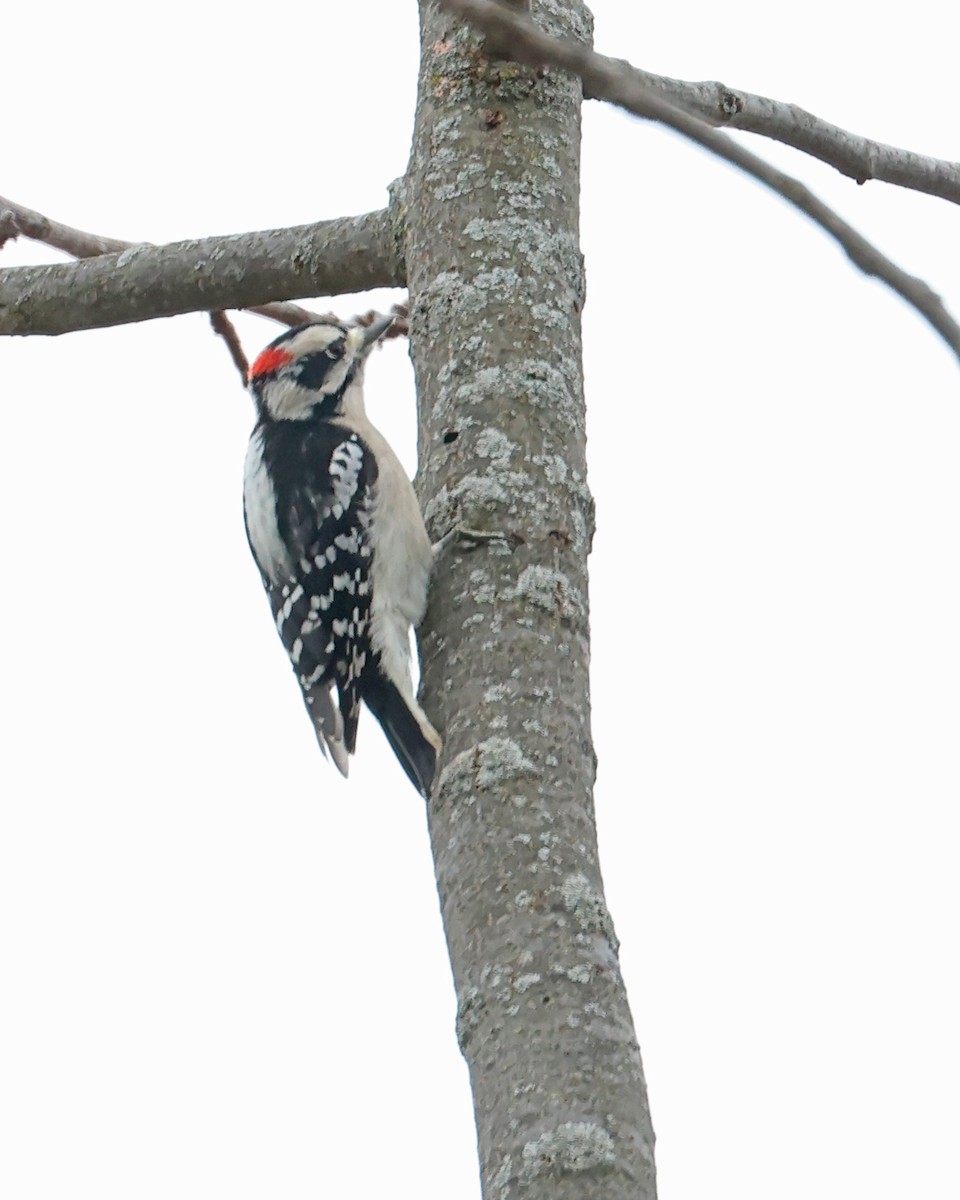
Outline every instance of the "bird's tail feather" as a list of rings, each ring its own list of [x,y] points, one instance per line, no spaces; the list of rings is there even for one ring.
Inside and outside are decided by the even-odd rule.
[[[329,756],[344,777],[348,777],[349,765],[349,758],[344,736],[344,722],[340,711],[333,701],[332,691],[327,687],[319,687],[305,693],[304,697],[308,711],[312,719],[318,743],[325,757]]]
[[[441,745],[440,738],[416,703],[404,697],[398,688],[378,671],[364,689],[364,700],[380,724],[393,750],[411,782],[426,799],[430,794],[436,769],[437,758]]]

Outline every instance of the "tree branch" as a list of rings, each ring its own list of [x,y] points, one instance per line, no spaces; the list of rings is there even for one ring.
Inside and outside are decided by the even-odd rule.
[[[960,327],[949,314],[938,295],[925,283],[895,265],[799,181],[767,163],[701,120],[666,100],[628,64],[601,56],[579,42],[547,36],[528,20],[492,0],[440,0],[443,7],[469,21],[488,38],[490,50],[531,66],[555,66],[579,76],[590,95],[614,103],[641,117],[657,120],[753,176],[805,213],[837,241],[854,264],[866,274],[883,280],[934,327],[960,360]]]
[[[84,258],[78,263],[0,269],[0,334],[57,334],[82,329],[97,328],[196,311],[262,306],[274,297],[289,298],[360,291],[379,286],[399,286],[405,281],[389,210],[284,229],[192,240],[161,246],[129,244],[74,230],[0,198],[0,229],[7,237],[22,233]],[[263,313],[288,324],[312,317],[296,305],[271,306]]]
[[[730,88],[717,81],[690,82],[657,75],[616,59],[605,59],[611,71],[622,75],[624,83],[634,78],[672,104],[699,117],[710,126],[744,130],[786,144],[824,162],[860,184],[872,179],[911,189],[960,204],[960,163],[927,156],[870,139],[829,123],[797,105]]]
[[[209,313],[209,317],[212,328],[217,335],[224,339],[232,360],[240,375],[244,386],[248,383],[249,364],[236,330],[226,313],[222,310],[214,310]]]
[[[85,258],[120,252],[136,244],[127,241],[105,237],[76,229],[52,220],[40,213],[0,196],[0,227],[10,231],[9,237],[23,236],[60,250],[76,258]]]
[[[5,241],[21,236],[43,243],[78,258],[94,257],[105,254],[121,252],[138,244],[87,232],[54,221],[43,214],[0,196],[0,249]],[[322,319],[321,315],[292,303],[279,301],[249,308],[248,311],[288,326],[294,326]],[[217,328],[215,313],[211,313],[212,324]]]

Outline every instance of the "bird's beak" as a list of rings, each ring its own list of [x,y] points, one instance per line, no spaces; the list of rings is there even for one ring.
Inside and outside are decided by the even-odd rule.
[[[395,318],[389,315],[380,317],[364,328],[361,344],[361,350],[365,352],[387,332],[394,322]]]

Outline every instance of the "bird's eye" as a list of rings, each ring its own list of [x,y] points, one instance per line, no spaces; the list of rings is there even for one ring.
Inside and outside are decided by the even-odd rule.
[[[345,338],[339,338],[329,344],[325,351],[326,355],[332,360],[340,358],[344,352],[345,344]]]

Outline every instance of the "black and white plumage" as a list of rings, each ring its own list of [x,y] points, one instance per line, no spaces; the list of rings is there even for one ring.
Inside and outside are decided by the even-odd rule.
[[[361,700],[375,714],[408,777],[425,797],[430,793],[441,741],[415,699],[410,672],[409,633],[424,615],[432,553],[413,488],[393,450],[365,416],[362,393],[363,364],[368,351],[393,321],[385,317],[367,328],[320,323],[293,328],[273,341],[256,359],[249,373],[258,419],[249,443],[244,474],[244,514],[248,539],[271,604],[277,628],[297,676],[321,748],[347,776],[349,755],[354,753]]]

